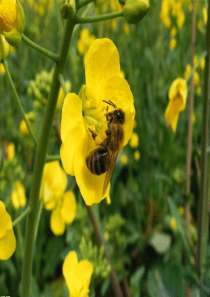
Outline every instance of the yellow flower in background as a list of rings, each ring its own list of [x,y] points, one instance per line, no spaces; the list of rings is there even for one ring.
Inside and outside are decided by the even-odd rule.
[[[124,165],[127,165],[128,163],[128,159],[127,155],[123,154],[120,156],[120,163]]]
[[[8,145],[8,142],[5,142],[6,150],[6,158],[10,161],[14,159],[15,155],[15,147],[14,143],[9,143]]]
[[[129,35],[130,33],[130,29],[128,24],[126,22],[123,26],[124,31],[126,35]]]
[[[204,6],[202,10],[204,23],[206,26],[207,22],[208,16],[207,14],[207,10],[205,6]]]
[[[12,223],[11,218],[7,211],[6,211],[4,203],[1,200],[0,202],[0,259],[2,260],[6,260],[10,258],[13,254],[16,248],[16,241],[14,233],[12,226]]]
[[[3,64],[3,63],[0,63],[0,72],[3,76],[6,72],[5,68]]]
[[[187,64],[186,67],[184,75],[184,76],[186,80],[189,76],[191,72],[191,68],[192,69],[190,64]]]
[[[63,266],[63,275],[65,279],[66,284],[69,291],[69,297],[87,297],[89,293],[89,287],[91,279],[93,272],[93,265],[87,260],[82,260],[78,263],[77,255],[75,251],[70,251],[72,252],[69,252],[64,261]]]
[[[58,202],[56,206],[53,210],[51,214],[50,225],[52,232],[56,235],[62,235],[65,231],[65,225],[67,224],[71,224],[74,220],[76,216],[76,207],[77,209],[76,199],[74,193],[71,191],[66,191],[60,198],[57,202]]]
[[[180,30],[182,29],[185,19],[185,16],[183,11],[181,9],[177,14],[177,25]]]
[[[28,120],[30,125],[32,128],[33,130],[33,122],[36,116],[34,112],[32,111],[28,112],[26,115],[25,113],[27,120]],[[29,132],[26,124],[24,118],[21,122],[19,127],[22,134],[27,135],[29,134]]]
[[[180,112],[184,110],[186,105],[187,95],[187,85],[185,80],[181,78],[177,78],[177,79],[173,81],[170,87],[169,92],[169,103],[166,109],[165,113],[165,117],[166,121],[168,121],[174,133],[176,129]]]
[[[196,65],[198,62],[198,58],[196,54],[193,58],[193,65]]]
[[[14,26],[17,20],[18,14],[18,9],[17,5],[16,0],[0,0],[0,30],[3,31],[10,32]]]
[[[184,208],[181,206],[179,206],[178,211],[180,215],[183,215],[184,213]]]
[[[43,173],[42,184],[40,199],[43,200],[45,208],[48,210],[53,210],[56,206],[57,200],[63,195],[67,185],[67,178],[66,174],[59,164],[59,161],[53,161],[45,164]]]
[[[170,32],[171,36],[174,37],[176,36],[177,32],[177,31],[176,27],[172,27],[171,31]]]
[[[133,148],[137,148],[139,143],[139,137],[137,133],[135,132],[133,132],[131,136],[130,142],[130,146]]]
[[[170,50],[172,51],[176,48],[177,42],[175,38],[171,38],[169,46]]]
[[[170,4],[168,0],[163,0],[161,6],[161,11],[160,18],[165,26],[166,28],[170,28],[171,24],[171,21],[169,16],[170,12]]]
[[[199,85],[200,81],[200,79],[199,75],[197,71],[195,71],[193,75],[194,77],[194,82],[195,86]]]
[[[124,140],[120,149],[127,144],[132,134],[135,112],[133,98],[130,88],[125,79],[121,78],[120,71],[119,55],[117,49],[111,40],[105,38],[94,41],[86,55],[85,62],[85,68],[86,86],[83,86],[80,92],[80,97],[73,93],[68,94],[64,100],[61,123],[61,133],[62,145],[60,151],[62,163],[65,170],[68,174],[75,176],[78,185],[81,193],[87,205],[91,205],[94,203],[98,203],[109,194],[109,188],[104,195],[104,187],[106,172],[100,175],[92,174],[87,166],[86,159],[91,152],[99,148],[101,143],[106,139],[107,124],[106,113],[108,107],[108,112],[112,112],[116,109],[103,101],[109,99],[117,108],[122,110],[125,116],[123,127],[124,136]],[[95,136],[95,140],[92,134],[92,132]]]
[[[172,217],[170,221],[170,225],[173,230],[176,231],[177,231],[178,228],[177,225],[176,221],[174,217]]]
[[[204,57],[201,61],[200,66],[200,67],[203,71],[205,67],[205,59]]]
[[[19,209],[20,207],[24,207],[26,204],[26,199],[25,190],[22,184],[22,183],[18,180],[14,182],[14,188],[12,192],[12,203],[15,209]]]
[[[200,96],[202,92],[201,86],[199,84],[196,89],[197,96],[198,94]]]
[[[9,54],[9,48],[10,48],[8,43],[3,35],[0,35],[0,62],[6,58],[7,58],[7,57]]]
[[[139,161],[140,157],[140,153],[137,149],[134,153],[134,159],[137,161]]]
[[[87,28],[83,28],[81,32],[80,37],[78,41],[77,46],[78,50],[81,55],[85,55],[91,45],[94,41],[95,40],[95,36],[90,34],[88,29]]]

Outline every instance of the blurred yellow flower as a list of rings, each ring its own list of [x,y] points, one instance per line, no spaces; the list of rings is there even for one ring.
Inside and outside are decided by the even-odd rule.
[[[195,86],[199,85],[200,81],[200,79],[199,75],[197,71],[195,71],[193,75],[194,77],[194,82]]]
[[[11,218],[7,211],[6,211],[4,203],[1,200],[0,202],[0,248],[0,259],[2,260],[6,260],[10,258],[13,254],[16,248],[16,240],[12,226],[12,223]]]
[[[77,209],[76,199],[74,193],[71,191],[66,191],[60,198],[57,202],[56,206],[53,210],[51,214],[50,222],[50,226],[52,231],[55,235],[62,235],[65,231],[65,225],[67,224],[71,224],[74,220],[76,216],[76,207]]]
[[[19,180],[18,180],[14,182],[14,189],[12,191],[12,203],[15,209],[19,209],[20,207],[24,207],[26,204],[26,199],[25,190],[22,184]]]
[[[180,30],[182,29],[185,19],[185,16],[183,11],[181,9],[178,14],[177,12],[177,25]]]
[[[78,263],[77,255],[75,251],[70,251],[72,252],[69,252],[64,261],[63,266],[63,274],[69,293],[69,297],[88,297],[89,291],[89,287],[91,279],[93,272],[93,265],[87,260],[82,260]]]
[[[192,69],[190,64],[187,64],[186,67],[184,75],[184,76],[186,80],[189,76],[191,72],[191,68]]]
[[[207,10],[205,6],[204,6],[202,10],[204,23],[206,26],[208,17],[207,14]]]
[[[27,114],[25,114],[28,121],[32,129],[34,128],[33,126],[33,122],[36,116],[36,114],[32,111],[28,112]],[[29,134],[29,132],[26,124],[24,118],[21,122],[19,127],[22,134],[27,135]]]
[[[15,147],[14,143],[9,143],[6,148],[6,158],[10,161],[14,159],[15,155]]]
[[[104,186],[106,171],[104,169],[104,174],[97,175],[91,173],[87,166],[86,159],[91,152],[99,148],[101,143],[107,138],[107,126],[106,111],[108,106],[109,112],[115,111],[114,107],[109,105],[103,101],[109,99],[119,110],[119,108],[125,113],[125,120],[123,125],[124,141],[119,149],[126,145],[130,138],[132,133],[135,112],[133,98],[130,88],[125,79],[121,78],[120,71],[119,55],[117,49],[111,40],[105,38],[94,41],[86,55],[85,62],[85,66],[86,86],[83,86],[80,92],[80,97],[73,93],[69,93],[64,100],[62,111],[61,128],[61,133],[62,145],[60,151],[61,158],[63,166],[66,172],[71,175],[75,175],[76,180],[86,204],[91,205],[99,202],[108,195],[109,190],[105,191]],[[96,134],[95,140],[90,130]]]
[[[7,57],[9,54],[9,45],[8,43],[3,35],[0,35],[0,62],[6,58],[7,58]]]
[[[174,217],[172,217],[170,221],[170,225],[173,230],[176,231],[177,231],[178,228],[177,225],[176,221]]]
[[[200,67],[203,71],[205,67],[205,59],[204,57],[201,61],[200,66]]]
[[[193,58],[193,65],[196,65],[198,62],[198,58],[196,54]]]
[[[16,0],[0,0],[0,30],[3,31],[10,32],[14,26],[17,20],[18,14],[18,9],[17,5]]]
[[[177,42],[175,38],[173,38],[175,37],[171,38],[169,46],[170,50],[172,51],[176,48]]]
[[[127,155],[123,154],[120,156],[120,163],[124,165],[128,164],[128,159]]]
[[[90,34],[88,29],[87,28],[83,28],[80,34],[80,37],[78,41],[77,46],[78,50],[81,55],[85,55],[91,45],[94,41],[95,40],[95,36]]]
[[[0,72],[3,76],[6,72],[5,68],[3,64],[3,63],[0,63]]]
[[[174,37],[176,36],[177,32],[177,31],[176,27],[172,27],[171,31],[170,32],[171,36]]]
[[[184,213],[184,208],[181,206],[179,206],[178,211],[180,215],[183,215]]]
[[[134,153],[134,159],[137,161],[139,161],[140,157],[140,153],[137,149]]]
[[[130,34],[130,29],[128,24],[126,22],[123,27],[125,34],[128,35]]]
[[[133,132],[131,136],[130,142],[129,143],[132,148],[137,148],[139,143],[139,137],[137,133],[135,132]]]
[[[196,92],[198,96],[200,96],[202,92],[202,89],[200,85],[198,85],[196,89]]]
[[[165,117],[166,121],[168,121],[174,133],[176,129],[180,112],[184,110],[186,105],[187,95],[187,85],[185,80],[181,78],[177,78],[177,79],[173,81],[170,87],[169,92],[169,103],[166,109],[165,113]]]

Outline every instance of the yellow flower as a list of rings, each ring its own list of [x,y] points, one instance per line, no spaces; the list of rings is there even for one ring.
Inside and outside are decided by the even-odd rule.
[[[61,196],[57,203],[56,207],[54,208],[51,214],[50,225],[52,232],[56,235],[61,235],[64,233],[66,224],[70,224],[74,221],[76,214],[76,206],[77,208],[76,199],[74,194],[72,191],[68,191],[62,196]]]
[[[0,35],[0,62],[6,58],[7,58],[7,57],[9,53],[9,45],[4,36],[2,35]]]
[[[4,203],[1,200],[0,203],[0,259],[2,260],[6,260],[10,258],[13,254],[16,248],[16,241],[14,233],[12,226],[12,223],[10,215],[6,211]]]
[[[133,148],[137,148],[139,143],[139,137],[137,133],[135,132],[133,132],[130,140],[130,146]]]
[[[14,143],[6,143],[6,158],[10,161],[14,159],[15,155],[15,147]]]
[[[169,123],[174,133],[176,131],[177,123],[178,123],[179,113],[185,109],[187,97],[187,85],[185,80],[181,78],[177,78],[177,79],[173,81],[170,87],[169,92],[169,103],[166,109],[165,114],[165,118]]]
[[[171,36],[174,37],[176,36],[177,32],[177,31],[176,27],[172,27],[171,31],[170,32]]]
[[[29,134],[28,128],[24,119],[21,122],[19,127],[22,134],[27,135]],[[33,127],[32,120],[33,122],[35,118],[35,114],[32,112],[30,112],[26,114],[26,117],[29,122],[30,126],[32,126],[33,129]]]
[[[124,165],[128,164],[128,159],[127,155],[123,154],[120,156],[120,163]]]
[[[18,9],[17,5],[16,0],[0,0],[0,30],[3,31],[10,32],[14,26],[17,20],[18,14]]]
[[[43,174],[42,183],[42,187],[40,197],[41,201],[42,199],[47,210],[51,210],[55,208],[56,206],[57,200],[63,195],[67,185],[67,177],[64,171],[61,167],[58,161],[53,161],[45,164]]]
[[[19,209],[20,207],[24,207],[26,204],[26,199],[25,190],[22,184],[22,183],[18,180],[14,182],[14,188],[12,192],[12,203],[15,209]]]
[[[202,12],[203,14],[204,24],[207,24],[207,20],[208,18],[207,14],[207,10],[205,6],[204,5]]]
[[[205,59],[204,57],[201,61],[200,66],[200,67],[203,71],[205,67]]]
[[[177,25],[180,30],[182,29],[185,19],[185,16],[183,11],[181,9],[177,15]]]
[[[196,54],[193,58],[193,65],[196,65],[198,62],[198,58]]]
[[[80,35],[80,39],[78,41],[77,47],[80,54],[82,55],[86,54],[86,53],[91,45],[94,41],[95,40],[95,36],[94,35],[90,35],[89,30],[87,28],[83,28]]]
[[[6,72],[5,68],[3,64],[3,63],[0,63],[0,72],[3,76]]]
[[[199,85],[200,81],[200,79],[199,75],[197,71],[195,71],[193,75],[194,77],[194,82],[195,86]]]
[[[178,211],[180,215],[183,215],[184,213],[184,208],[181,206],[179,206]]]
[[[186,80],[189,76],[191,72],[191,68],[192,69],[190,64],[187,64],[186,67],[184,75],[184,76]]]
[[[170,50],[172,51],[176,48],[177,42],[175,38],[173,38],[175,37],[171,38],[169,46]]]
[[[170,225],[173,230],[176,231],[178,229],[176,221],[174,217],[172,217],[170,221]]]
[[[140,153],[137,149],[134,153],[134,159],[137,161],[139,161],[140,157]]]
[[[93,272],[93,265],[87,260],[82,260],[78,263],[77,255],[75,251],[70,251],[72,252],[69,252],[64,261],[63,266],[63,273],[67,287],[69,291],[69,297],[87,297],[89,292],[89,288],[90,282]]]
[[[196,92],[198,96],[200,96],[202,92],[201,86],[199,84],[196,89]]]
[[[102,199],[108,195],[108,191],[103,195],[106,172],[100,175],[92,174],[88,168],[86,163],[86,159],[91,152],[99,148],[101,143],[107,138],[106,132],[108,128],[107,127],[106,113],[108,107],[108,112],[112,112],[115,109],[102,100],[110,100],[117,108],[122,110],[125,115],[124,125],[123,123],[124,140],[119,150],[128,142],[132,134],[135,111],[134,106],[133,97],[128,84],[125,79],[121,78],[120,71],[119,55],[117,49],[111,40],[105,38],[94,41],[87,54],[85,60],[85,66],[86,86],[82,87],[80,94],[81,100],[76,94],[72,93],[68,94],[64,100],[61,123],[61,134],[62,144],[60,152],[63,166],[66,172],[71,175],[75,175],[76,180],[82,195],[87,205],[91,205],[94,203],[99,203]],[[91,131],[97,135],[94,140]]]

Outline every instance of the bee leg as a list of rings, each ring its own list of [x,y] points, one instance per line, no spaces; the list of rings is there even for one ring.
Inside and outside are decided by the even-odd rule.
[[[108,123],[108,106],[107,106],[105,116],[106,116],[106,120]]]
[[[91,133],[93,139],[95,140],[95,139],[97,136],[98,135],[89,128],[88,129]]]
[[[109,136],[111,135],[111,125],[109,120],[107,123],[107,126],[108,130],[106,130],[106,135]]]

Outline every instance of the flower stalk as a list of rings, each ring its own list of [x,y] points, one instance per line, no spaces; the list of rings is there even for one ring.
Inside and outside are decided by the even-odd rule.
[[[78,23],[89,23],[103,21],[119,17],[123,17],[123,11],[121,11],[123,10],[111,13],[101,15],[93,17],[76,17],[75,22]]]
[[[27,207],[18,218],[13,221],[12,223],[13,229],[18,223],[19,225],[19,222],[23,220],[31,211],[31,208],[29,207]]]
[[[28,217],[26,226],[25,245],[23,267],[22,271],[21,292],[21,297],[30,297],[30,285],[32,269],[33,259],[35,240],[35,235],[37,227],[36,221],[38,217],[39,195],[42,177],[43,170],[46,158],[47,148],[48,144],[53,121],[60,85],[59,81],[58,76],[63,73],[70,44],[72,34],[75,23],[73,19],[67,19],[64,33],[62,38],[59,53],[59,59],[56,64],[55,68],[50,92],[48,98],[48,102],[46,108],[40,137],[36,153],[32,184],[30,193],[29,204],[32,210]]]
[[[202,137],[201,160],[201,168],[200,191],[199,199],[198,218],[198,236],[197,259],[197,266],[199,277],[199,281],[201,285],[202,279],[202,269],[206,254],[206,246],[208,235],[208,211],[209,189],[209,173],[208,175],[209,167],[209,157],[208,153],[209,139],[209,112],[210,90],[210,0],[208,2],[208,18],[206,30],[206,50],[207,54],[205,60],[204,84],[203,109]]]

